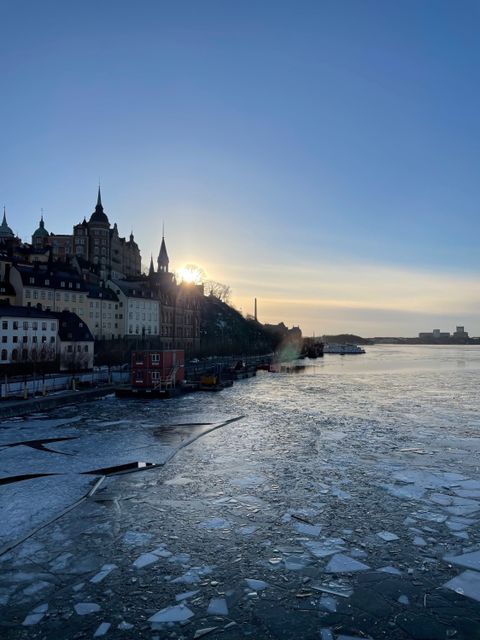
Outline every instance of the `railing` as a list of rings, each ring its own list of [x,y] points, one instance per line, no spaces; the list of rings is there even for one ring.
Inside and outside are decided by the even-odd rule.
[[[78,388],[78,386],[94,386],[109,383],[115,384],[128,383],[130,378],[130,372],[125,370],[103,369],[104,368],[90,372],[74,374],[46,374],[43,376],[31,377],[19,377],[9,380],[6,376],[0,384],[0,398],[5,399],[16,397],[23,397],[35,395],[45,395],[69,389]]]

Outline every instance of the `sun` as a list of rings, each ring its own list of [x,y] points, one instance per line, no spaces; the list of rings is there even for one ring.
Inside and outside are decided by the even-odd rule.
[[[205,279],[205,272],[201,268],[196,265],[192,264],[188,264],[178,270],[177,273],[178,281],[189,284],[201,284]]]

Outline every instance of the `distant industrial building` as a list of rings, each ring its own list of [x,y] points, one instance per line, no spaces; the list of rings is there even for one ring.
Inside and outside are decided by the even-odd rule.
[[[449,332],[443,332],[439,329],[435,329],[431,332],[421,332],[417,335],[420,340],[435,341],[452,339],[457,340],[468,340],[469,336],[467,331],[466,333],[464,326],[457,326],[456,331],[452,334]]]

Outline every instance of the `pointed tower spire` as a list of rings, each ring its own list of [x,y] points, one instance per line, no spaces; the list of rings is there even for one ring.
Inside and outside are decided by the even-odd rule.
[[[3,211],[3,216],[2,225],[7,225],[6,214],[6,208],[4,204]]]
[[[98,207],[102,207],[101,194],[101,188],[99,183],[98,191],[97,202],[96,206]]]
[[[166,247],[164,235],[164,229],[162,229],[162,240],[159,255],[157,261],[158,268],[157,271],[159,273],[163,272],[164,273],[168,273],[169,259]]]
[[[149,270],[149,276],[153,276],[155,273],[153,260],[153,256],[151,253],[151,258]]]

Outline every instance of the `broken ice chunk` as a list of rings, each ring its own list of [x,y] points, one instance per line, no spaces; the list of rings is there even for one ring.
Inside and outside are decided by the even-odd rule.
[[[181,593],[176,595],[175,598],[177,602],[181,602],[190,598],[194,596],[198,593],[199,593],[199,590],[192,590],[194,591],[189,591]]]
[[[26,595],[33,595],[42,590],[53,585],[45,581],[39,581],[34,583],[33,583],[24,589],[23,588],[23,593]]]
[[[117,629],[122,630],[129,630],[133,628],[134,626],[134,625],[125,621],[123,621],[117,625]]]
[[[112,623],[102,622],[99,626],[95,632],[93,636],[94,638],[99,637],[100,637],[106,634],[109,629]]]
[[[319,535],[321,529],[320,525],[313,525],[300,522],[295,522],[294,527],[298,533],[306,535],[314,536],[315,537]]]
[[[388,573],[394,575],[401,575],[401,571],[394,567],[390,566],[386,566],[379,569],[377,570],[380,572]]]
[[[135,531],[127,531],[124,536],[123,541],[125,544],[135,546],[140,546],[147,543],[152,538],[152,534],[148,533],[141,532]]]
[[[315,557],[320,558],[326,557],[344,549],[345,543],[342,538],[332,538],[321,541],[311,541],[305,542],[305,545],[308,549]]]
[[[335,554],[330,560],[325,570],[331,573],[347,573],[368,570],[369,566],[346,555],[342,554]]]
[[[207,627],[209,628],[205,628],[196,630],[194,636],[193,635],[194,640],[196,640],[203,637],[207,635],[218,628],[219,627]]]
[[[480,570],[480,550],[468,553],[457,556],[445,556],[444,560],[450,563],[458,565],[464,567],[472,569]]]
[[[90,579],[90,582],[95,584],[100,582],[112,571],[117,568],[117,565],[113,564],[106,564],[102,566],[102,568],[99,573],[98,573]]]
[[[480,602],[480,573],[475,571],[467,570],[443,585],[445,587],[459,594],[473,599]]]
[[[160,560],[158,556],[152,553],[145,553],[140,556],[134,561],[133,566],[138,569],[142,568]]]
[[[225,528],[229,528],[230,524],[228,520],[221,518],[212,518],[197,525],[201,528],[204,528],[210,530],[220,529]]]
[[[398,540],[399,538],[396,534],[386,531],[381,531],[376,534],[378,537],[387,542],[392,541]]]
[[[247,579],[245,580],[249,588],[258,591],[265,589],[269,586],[268,583],[261,580],[253,579]]]
[[[212,598],[208,606],[207,613],[209,615],[228,616],[228,609],[226,601],[224,598]]]
[[[97,612],[101,609],[99,605],[95,603],[86,602],[82,602],[74,605],[75,612],[79,615],[86,615]]]
[[[413,544],[417,546],[426,546],[427,544],[427,543],[423,537],[419,536],[415,536],[413,540]]]
[[[45,614],[48,610],[48,604],[42,604],[33,609],[31,613],[27,615],[22,623],[23,626],[31,626],[36,624],[41,621]]]
[[[159,611],[148,619],[148,621],[153,623],[174,622],[181,622],[187,620],[193,616],[194,614],[190,609],[183,604],[167,607]]]
[[[408,596],[404,595],[402,595],[398,598],[398,602],[405,605],[409,605],[410,603]]]
[[[327,611],[334,613],[337,611],[337,601],[331,596],[326,595],[322,595],[321,599],[320,600],[320,607]]]
[[[249,535],[254,534],[258,527],[252,525],[250,526],[246,525],[248,526],[243,526],[238,529],[238,532],[242,534],[243,535]]]

